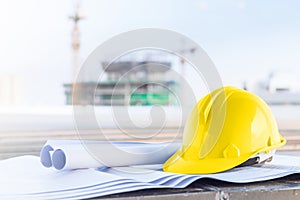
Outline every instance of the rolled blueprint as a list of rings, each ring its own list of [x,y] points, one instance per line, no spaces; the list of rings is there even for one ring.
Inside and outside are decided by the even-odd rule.
[[[67,140],[49,140],[42,149],[40,155],[40,160],[44,167],[52,167],[58,170],[88,168],[111,167],[115,167],[137,165],[162,164],[182,145],[178,142],[174,143],[170,142],[145,143],[135,142],[113,142],[91,141]]]

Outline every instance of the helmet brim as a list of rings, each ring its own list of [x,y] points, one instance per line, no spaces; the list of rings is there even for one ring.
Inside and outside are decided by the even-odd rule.
[[[243,163],[253,156],[260,152],[267,152],[278,148],[284,145],[286,141],[282,136],[280,142],[280,143],[275,144],[251,153],[242,155],[238,157],[230,158],[200,159],[194,160],[186,159],[184,158],[182,150],[180,149],[172,156],[167,160],[163,166],[163,170],[167,172],[175,173],[194,174],[209,174],[221,172],[231,169]]]

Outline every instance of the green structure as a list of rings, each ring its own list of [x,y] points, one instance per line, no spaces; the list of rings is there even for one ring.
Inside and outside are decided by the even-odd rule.
[[[86,82],[76,83],[76,88],[80,95],[73,99],[73,104],[92,105],[177,105],[177,102],[175,94],[178,86],[177,82],[173,80],[167,80],[166,76],[171,68],[171,64],[162,62],[158,63],[144,62],[118,62],[108,65],[104,62],[103,69],[107,79],[96,82]],[[66,104],[72,104],[72,88],[73,84],[64,84],[66,99]]]

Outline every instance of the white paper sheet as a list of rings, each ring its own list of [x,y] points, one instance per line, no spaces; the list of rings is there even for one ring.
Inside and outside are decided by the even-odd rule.
[[[260,181],[273,179],[296,173],[300,173],[300,157],[275,155],[273,161],[260,166],[253,166],[237,168],[221,173],[206,175],[189,175],[166,173],[160,170],[153,170],[140,167],[137,166],[94,169],[67,170],[59,171],[43,167],[40,163],[38,157],[32,156],[24,156],[0,161],[0,199],[80,199],[89,198],[124,192],[132,191],[150,188],[182,188],[187,186],[196,180],[203,178],[211,178],[230,182],[241,183]]]

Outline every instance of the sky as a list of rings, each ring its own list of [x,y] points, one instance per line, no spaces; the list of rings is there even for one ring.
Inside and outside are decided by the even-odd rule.
[[[250,82],[267,77],[270,71],[281,71],[293,73],[300,73],[300,1],[294,0],[267,0],[263,1],[253,0],[163,0],[81,0],[81,11],[85,18],[80,24],[81,36],[81,44],[80,56],[83,61],[98,45],[112,37],[123,32],[141,28],[156,28],[169,29],[185,35],[198,43],[207,53],[216,65],[224,85],[234,85],[240,87],[244,81]],[[75,1],[67,0],[0,0],[0,79],[9,76],[17,77],[20,88],[18,92],[20,100],[17,104],[36,106],[43,105],[63,105],[65,101],[62,84],[70,81],[72,72],[71,67],[71,40],[72,22],[67,18],[73,11]]]

